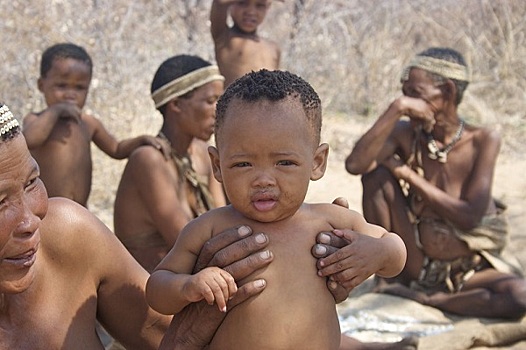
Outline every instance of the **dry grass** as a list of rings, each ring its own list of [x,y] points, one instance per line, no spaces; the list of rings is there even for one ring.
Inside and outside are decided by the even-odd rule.
[[[283,51],[282,67],[306,78],[319,92],[328,113],[339,114],[339,122],[350,123],[357,119],[367,122],[385,107],[387,102],[399,93],[398,79],[401,69],[412,55],[430,46],[449,46],[462,51],[473,69],[473,83],[468,89],[461,112],[472,122],[493,124],[501,129],[505,140],[503,152],[522,154],[525,133],[526,87],[526,8],[522,0],[442,0],[287,0],[273,4],[260,34],[279,41]],[[99,115],[109,130],[120,138],[157,131],[162,121],[149,97],[149,86],[155,70],[163,60],[174,54],[192,53],[213,61],[213,47],[209,32],[208,13],[211,0],[152,1],[96,0],[89,1],[69,0],[37,0],[28,2],[15,0],[2,3],[4,17],[0,25],[2,72],[0,100],[5,101],[18,116],[43,108],[43,101],[36,87],[40,56],[45,48],[57,42],[70,41],[86,47],[95,62],[93,82],[86,108]],[[111,210],[114,194],[124,162],[117,162],[94,150],[94,181],[90,205],[111,227]],[[334,135],[334,141],[345,154],[349,142]]]

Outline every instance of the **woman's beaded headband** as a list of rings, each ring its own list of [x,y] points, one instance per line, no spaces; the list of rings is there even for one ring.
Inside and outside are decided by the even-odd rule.
[[[15,119],[12,113],[6,105],[0,105],[0,137],[3,141],[7,139],[12,137],[17,130],[19,130],[20,125],[17,119]]]

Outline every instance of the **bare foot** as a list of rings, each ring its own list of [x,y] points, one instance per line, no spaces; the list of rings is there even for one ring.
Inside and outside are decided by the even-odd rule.
[[[365,343],[361,342],[358,340],[342,334],[340,348],[340,350],[416,350],[418,346],[418,338],[414,336],[409,337],[405,338],[398,342],[392,343],[383,343],[379,342]]]

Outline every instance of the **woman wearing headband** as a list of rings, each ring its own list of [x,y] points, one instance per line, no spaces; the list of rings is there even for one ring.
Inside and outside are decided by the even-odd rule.
[[[223,77],[216,66],[196,56],[179,55],[170,58],[163,62],[156,72],[151,86],[152,98],[157,109],[163,117],[163,124],[157,137],[170,142],[172,149],[172,157],[168,160],[164,159],[145,147],[138,149],[129,159],[121,179],[116,197],[114,211],[114,223],[115,233],[131,253],[145,269],[151,272],[173,245],[181,229],[192,219],[212,208],[224,205],[226,201],[221,185],[213,178],[207,147],[207,142],[213,134],[216,101],[223,92]]]

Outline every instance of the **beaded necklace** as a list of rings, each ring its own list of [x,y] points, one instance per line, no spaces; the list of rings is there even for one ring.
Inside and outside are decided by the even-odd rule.
[[[461,138],[464,128],[465,123],[463,119],[460,119],[460,124],[458,128],[452,141],[442,149],[439,149],[434,138],[431,133],[425,133],[428,142],[427,147],[429,152],[428,157],[433,160],[437,160],[441,163],[447,163],[447,155],[453,147]]]

